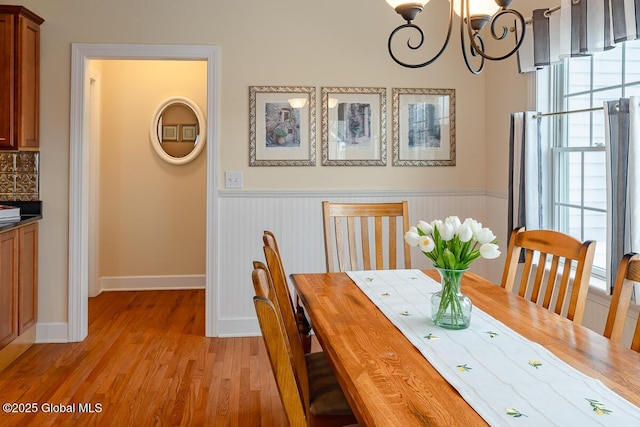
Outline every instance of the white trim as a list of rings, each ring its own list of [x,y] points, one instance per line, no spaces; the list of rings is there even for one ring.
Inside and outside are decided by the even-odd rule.
[[[153,290],[167,290],[190,289],[205,289],[206,279],[206,275],[169,275],[165,276],[122,276],[100,277],[100,284],[102,292],[115,291],[130,291]]]
[[[220,272],[217,266],[218,243],[215,239],[218,234],[219,225],[218,202],[218,176],[219,100],[220,48],[216,46],[190,45],[125,45],[103,44],[72,44],[71,71],[70,163],[69,213],[68,341],[75,342],[84,340],[88,333],[88,167],[88,151],[83,143],[87,138],[85,126],[87,93],[85,73],[90,59],[146,59],[169,60],[207,60],[207,133],[208,137],[207,162],[207,174],[206,275],[205,334],[209,336],[217,336],[217,286]]]
[[[36,344],[51,343],[65,343],[69,342],[67,338],[68,324],[65,322],[52,322],[48,323],[37,323],[36,328]]]
[[[220,337],[241,337],[260,336],[261,334],[258,322],[256,317],[251,318],[220,318],[218,319],[220,330]]]
[[[502,197],[507,198],[507,193],[503,191],[479,189],[461,189],[439,190],[307,190],[303,191],[299,190],[237,190],[221,189],[218,193],[220,198],[318,198],[322,197],[329,198],[343,198],[356,197],[360,198],[373,197],[424,197],[447,196],[457,197],[466,196],[487,196]]]

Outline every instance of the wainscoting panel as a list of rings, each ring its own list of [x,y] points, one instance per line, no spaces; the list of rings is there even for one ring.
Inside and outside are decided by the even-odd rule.
[[[243,191],[221,190],[220,195],[220,265],[217,302],[217,313],[220,336],[231,336],[259,334],[252,299],[254,294],[251,279],[252,261],[257,260],[264,262],[262,235],[264,230],[270,230],[276,235],[287,274],[302,272],[325,272],[325,264],[322,225],[321,201],[325,200],[345,202],[387,202],[408,200],[410,209],[410,221],[413,225],[422,219],[427,221],[457,214],[461,219],[472,217],[488,225],[497,222],[486,217],[486,190],[466,190],[355,192],[341,191],[319,192],[291,192]],[[414,268],[428,268],[432,264],[416,250],[411,256]],[[471,269],[479,274],[485,274],[484,262],[478,261]],[[502,205],[506,205],[506,197],[498,197]],[[498,259],[492,263],[501,263]]]

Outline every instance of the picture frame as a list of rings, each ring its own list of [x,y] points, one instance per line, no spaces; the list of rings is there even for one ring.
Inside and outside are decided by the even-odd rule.
[[[188,125],[184,124],[186,125],[181,125],[181,141],[190,142],[191,142],[195,141],[198,133],[197,130],[197,125]]]
[[[249,166],[316,166],[316,91],[315,87],[299,86],[250,86],[249,91],[250,115],[250,135]],[[295,100],[305,103],[302,107],[295,106]]]
[[[399,88],[393,88],[392,90],[393,166],[456,166],[455,99],[455,89]]]
[[[322,166],[386,166],[387,162],[386,125],[386,88],[368,87],[324,87],[321,89],[322,109],[321,131],[322,135]]]
[[[178,125],[163,125],[162,128],[162,141],[178,141]]]

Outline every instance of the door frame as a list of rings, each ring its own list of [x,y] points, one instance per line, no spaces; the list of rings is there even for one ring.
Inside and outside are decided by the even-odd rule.
[[[219,281],[218,256],[219,250],[217,240],[219,226],[218,157],[220,91],[219,87],[220,65],[220,46],[194,45],[140,45],[118,44],[72,44],[71,69],[69,211],[68,319],[67,330],[68,342],[82,341],[88,335],[88,324],[89,200],[90,167],[88,143],[89,87],[88,64],[91,59],[164,60],[203,60],[207,62],[207,145],[206,236],[205,295],[205,335],[211,337],[218,335],[217,285]]]

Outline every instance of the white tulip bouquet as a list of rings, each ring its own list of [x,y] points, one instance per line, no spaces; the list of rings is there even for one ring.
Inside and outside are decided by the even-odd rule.
[[[405,232],[404,239],[409,246],[418,247],[427,257],[431,259],[441,275],[442,291],[434,293],[431,299],[432,313],[432,319],[436,325],[450,329],[463,329],[468,327],[470,323],[472,304],[469,298],[460,292],[460,283],[462,276],[473,261],[481,257],[487,259],[494,259],[500,256],[496,238],[492,231],[474,219],[468,218],[463,222],[456,216],[451,216],[443,220],[435,220],[430,223],[422,221]]]
[[[478,258],[493,259],[499,257],[501,253],[498,246],[496,237],[489,228],[483,227],[481,223],[469,217],[463,222],[456,216],[450,216],[443,220],[435,220],[430,223],[421,220],[416,226],[412,226],[405,234],[404,239],[409,246],[417,247],[429,258],[433,261],[435,267],[454,270],[466,270],[472,262]]]

